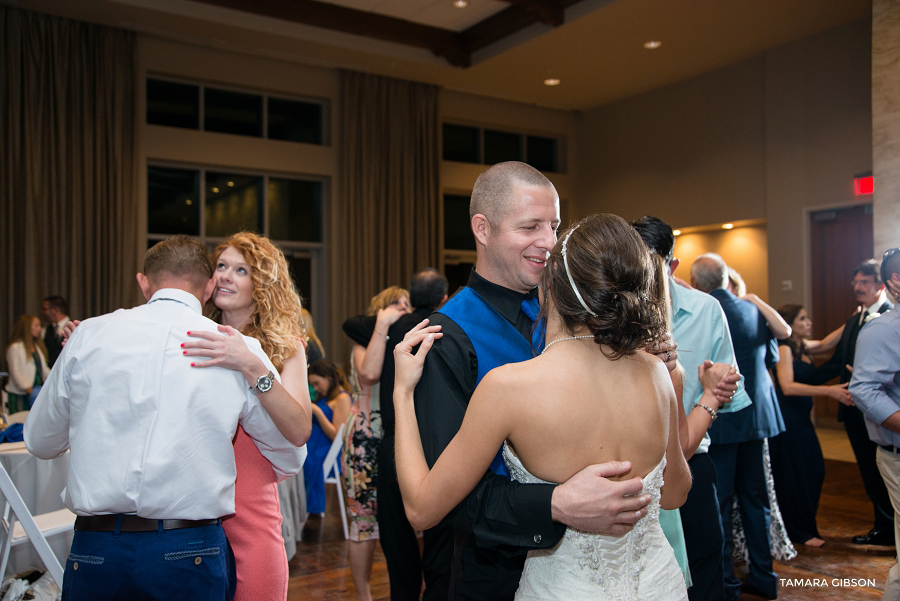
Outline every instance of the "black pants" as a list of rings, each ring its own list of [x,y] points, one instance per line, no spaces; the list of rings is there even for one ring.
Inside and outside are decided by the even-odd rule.
[[[395,468],[394,436],[386,433],[379,446],[378,457],[379,472],[377,514],[380,542],[387,563],[392,601],[418,601],[424,574],[426,587],[423,601],[446,601],[448,597],[450,570],[453,548],[453,532],[451,527],[440,525],[425,532],[423,553],[421,557],[416,534],[406,516]]]
[[[725,598],[723,564],[723,547],[724,541],[716,490],[717,480],[715,467],[706,453],[701,453],[693,456],[688,462],[693,480],[687,499],[680,509],[692,582],[692,586],[688,590],[689,601],[721,601]]]
[[[493,549],[479,547],[471,533],[456,530],[450,590],[450,600],[455,601],[513,601],[523,570],[527,554],[524,549],[520,552],[506,553]]]
[[[865,418],[863,414],[857,407],[844,406],[843,411],[844,426],[851,444],[862,478],[865,490],[874,507],[874,527],[879,530],[892,531],[894,526],[893,509],[887,489],[876,464],[876,456],[877,444],[870,440],[865,423]]]

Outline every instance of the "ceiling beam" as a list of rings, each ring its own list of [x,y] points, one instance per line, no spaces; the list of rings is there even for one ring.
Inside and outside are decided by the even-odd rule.
[[[564,19],[565,7],[555,0],[501,0],[512,4],[517,5],[525,9],[535,15],[542,22],[554,27],[558,27],[564,23]]]
[[[565,9],[583,0],[502,0],[512,5],[507,8],[470,27],[462,33],[463,41],[463,46],[470,54],[503,39],[531,25],[542,22],[556,26],[563,24]],[[540,12],[547,13],[547,20],[540,16]]]
[[[503,39],[535,23],[543,23],[553,26],[563,25],[565,9],[582,0],[503,0],[511,6],[459,33],[445,29],[421,24],[377,13],[359,10],[315,0],[197,0],[203,3],[302,24],[430,50],[454,66],[465,68],[470,67],[472,53]]]
[[[412,22],[376,13],[358,10],[314,0],[294,0],[287,2],[280,0],[198,0],[204,3],[293,22],[431,50],[435,55],[443,57],[452,65],[465,68],[471,65],[471,53],[463,48],[460,35],[453,31]]]

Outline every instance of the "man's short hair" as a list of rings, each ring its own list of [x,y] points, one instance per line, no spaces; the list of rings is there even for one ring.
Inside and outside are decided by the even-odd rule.
[[[900,248],[892,248],[885,252],[880,271],[881,277],[885,280],[890,280],[895,273],[900,274]]]
[[[712,253],[706,253],[698,256],[691,268],[691,275],[695,285],[701,291],[706,292],[727,287],[727,266],[724,260],[718,254]]]
[[[538,170],[522,162],[511,161],[496,164],[485,171],[476,179],[470,202],[470,220],[477,214],[484,214],[491,226],[500,223],[508,210],[509,202],[513,195],[513,189],[515,185],[549,188],[555,191],[553,184]]]
[[[672,229],[667,223],[656,217],[650,216],[645,216],[632,222],[631,225],[635,228],[650,251],[659,255],[665,260],[666,264],[670,263],[674,257],[674,253],[675,237]]]
[[[55,308],[63,315],[68,315],[69,305],[66,299],[57,295],[49,296],[42,300],[48,303],[51,308]]]
[[[154,284],[159,285],[167,276],[187,281],[197,288],[205,286],[213,272],[213,265],[209,252],[199,241],[184,235],[178,235],[159,242],[149,249],[145,256],[143,267],[143,274]]]
[[[857,266],[853,273],[853,277],[859,274],[865,276],[870,276],[874,277],[876,285],[882,283],[882,280],[878,263],[875,259],[870,259]]]
[[[422,307],[429,308],[434,308],[439,306],[448,292],[449,285],[448,281],[437,269],[429,267],[415,274],[411,279],[409,291],[410,293],[410,302],[413,307],[418,308]]]

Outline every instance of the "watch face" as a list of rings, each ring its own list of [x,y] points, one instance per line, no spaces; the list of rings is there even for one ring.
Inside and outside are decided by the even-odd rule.
[[[259,378],[257,382],[257,389],[261,392],[266,392],[272,388],[273,384],[273,379],[268,375]]]

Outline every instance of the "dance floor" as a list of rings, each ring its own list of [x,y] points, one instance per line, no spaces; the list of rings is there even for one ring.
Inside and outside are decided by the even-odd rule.
[[[868,531],[872,523],[872,509],[863,490],[859,473],[854,463],[832,459],[826,459],[826,479],[818,516],[819,529],[826,542],[822,548],[811,548],[799,545],[799,556],[788,562],[776,562],[775,569],[782,581],[778,599],[789,601],[837,599],[849,601],[881,599],[886,575],[893,562],[894,550],[883,547],[861,547],[850,543],[851,537]],[[298,547],[298,556],[291,561],[288,601],[355,601],[356,597],[347,556],[347,543],[343,538],[333,486],[329,486],[328,511],[324,518],[311,516],[303,533],[303,541]],[[376,552],[372,578],[373,599],[390,599],[387,571],[383,556],[379,547]],[[755,601],[758,597],[743,595],[742,600]]]

